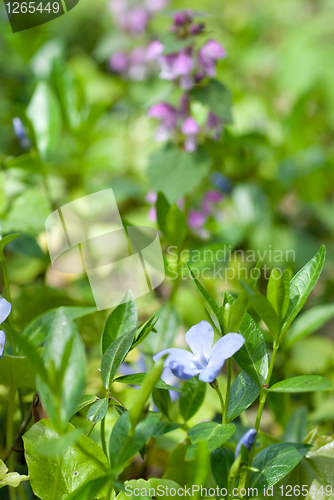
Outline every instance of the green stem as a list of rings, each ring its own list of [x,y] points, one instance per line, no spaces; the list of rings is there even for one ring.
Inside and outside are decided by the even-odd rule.
[[[7,424],[6,435],[6,442],[7,452],[9,452],[13,442],[14,436],[13,432],[14,428],[14,421],[15,399],[15,392],[11,389],[9,390],[8,399]],[[14,471],[14,457],[12,453],[8,458],[7,465],[10,473]],[[16,500],[16,492],[14,487],[9,487],[9,494],[10,500]]]
[[[231,385],[232,379],[232,359],[230,358],[227,360],[228,364],[227,383],[226,389],[225,404],[223,416],[223,424],[225,424],[227,420],[227,414],[229,399]]]
[[[217,380],[216,380],[211,383],[210,384],[213,389],[217,392],[220,402],[222,413],[222,424],[225,424],[226,422],[225,420],[224,422],[225,406],[224,401],[220,390],[218,386],[218,384]]]
[[[89,437],[96,425],[97,424],[92,424],[86,435],[86,437]]]
[[[106,445],[105,427],[105,418],[107,417],[104,417],[101,421],[101,428],[100,426],[101,438],[102,448],[107,458],[108,458],[107,446]]]
[[[279,344],[276,339],[273,344],[273,351],[269,368],[268,374],[266,378],[265,386],[261,388],[258,410],[255,425],[256,434],[256,438],[253,446],[250,452],[248,464],[250,468],[252,465],[255,453],[256,444],[258,436],[261,419],[267,396],[266,386],[269,386],[274,367],[276,355],[279,348]],[[248,489],[250,477],[250,471],[248,471],[246,478],[246,490]]]

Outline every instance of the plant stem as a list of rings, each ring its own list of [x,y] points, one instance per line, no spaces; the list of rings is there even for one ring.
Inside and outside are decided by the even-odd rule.
[[[279,348],[279,344],[277,340],[274,340],[273,347],[273,351],[269,368],[268,374],[266,378],[265,386],[261,388],[258,410],[255,425],[256,434],[256,438],[249,455],[249,460],[248,464],[250,468],[252,465],[255,453],[256,444],[258,436],[259,430],[262,414],[267,397],[266,386],[269,386],[274,367],[276,355]],[[245,484],[246,490],[248,489],[250,476],[249,470],[247,473],[246,480]]]
[[[13,442],[14,417],[15,401],[15,392],[10,388],[8,395],[8,403],[7,420],[6,439],[6,443],[7,451],[8,453]],[[10,473],[14,471],[14,458],[12,454],[8,457],[7,465]],[[9,487],[9,494],[10,500],[16,500],[16,493],[14,487]]]
[[[232,379],[232,360],[230,357],[227,361],[228,365],[227,382],[226,390],[225,403],[224,411],[223,416],[223,422],[221,423],[225,424],[227,420],[227,414],[229,398],[231,385]]]
[[[86,435],[86,437],[89,437],[94,428],[95,428],[96,424],[92,424]]]
[[[222,413],[222,424],[226,423],[226,421],[224,421],[225,407],[224,401],[220,390],[219,389],[217,380],[216,380],[209,384],[211,385],[211,386],[217,393],[220,401]]]

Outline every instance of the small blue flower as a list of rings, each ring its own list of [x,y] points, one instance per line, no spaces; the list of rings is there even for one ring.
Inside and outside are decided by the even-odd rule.
[[[240,454],[241,450],[241,446],[244,445],[248,451],[249,453],[255,441],[256,437],[256,430],[252,428],[247,431],[239,441],[236,447],[235,454],[235,458],[237,458]]]
[[[4,322],[10,313],[11,309],[11,305],[6,299],[2,298],[0,300],[0,324]],[[0,358],[3,356],[4,352],[4,347],[6,336],[5,337],[5,332],[1,330],[0,333]]]
[[[169,354],[165,361],[165,366],[169,367],[174,375],[182,379],[189,379],[199,374],[199,379],[204,382],[210,383],[214,381],[220,372],[226,359],[231,357],[241,348],[244,343],[244,339],[240,334],[234,333],[230,333],[219,339],[213,347],[214,333],[213,329],[207,321],[202,321],[198,324],[193,326],[185,335],[185,339],[192,352],[177,348],[172,348],[166,349],[154,355],[152,360],[157,361],[166,354]]]

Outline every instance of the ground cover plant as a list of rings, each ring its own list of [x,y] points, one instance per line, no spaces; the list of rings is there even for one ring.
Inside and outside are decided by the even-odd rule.
[[[195,6],[181,0],[97,1],[93,7],[82,0],[73,11],[40,27],[13,34],[1,5],[0,174],[0,499],[77,500],[175,497],[206,498],[279,498],[334,499],[334,418],[333,269],[333,92],[331,4],[294,0],[279,5],[246,1],[223,5],[220,0],[200,0]],[[61,273],[51,264],[45,224],[50,214],[68,203],[112,188],[124,227],[150,227],[158,230],[166,279],[147,294],[129,289],[118,306],[98,311],[87,273],[77,273],[70,255],[64,258],[71,272]],[[97,236],[104,221],[94,221],[93,236]]]

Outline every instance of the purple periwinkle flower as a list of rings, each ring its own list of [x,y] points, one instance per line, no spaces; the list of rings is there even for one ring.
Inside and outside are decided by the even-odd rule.
[[[21,147],[23,150],[27,150],[31,148],[31,142],[28,136],[28,134],[26,128],[25,128],[21,119],[17,117],[14,117],[12,121],[15,134]]]
[[[11,305],[6,299],[2,298],[0,300],[0,324],[4,322],[7,318],[10,313],[11,309]],[[4,352],[4,348],[6,337],[5,332],[1,330],[0,333],[0,358],[3,356]]]
[[[237,458],[240,454],[241,450],[241,446],[244,445],[248,451],[249,452],[250,452],[252,447],[254,444],[256,438],[256,434],[257,434],[255,429],[251,428],[245,433],[239,441],[236,447],[235,454],[235,458]]]
[[[183,349],[175,348],[171,348],[161,351],[152,357],[155,362],[162,358],[164,355],[168,354],[165,363],[176,377],[183,379],[189,379],[199,374],[199,380],[209,383],[213,382],[220,372],[224,364],[225,360],[231,357],[241,348],[244,343],[244,338],[239,333],[230,333],[219,339],[212,348],[214,337],[214,332],[212,326],[206,321],[202,321],[198,324],[193,326],[185,335],[185,339],[192,352]]]

